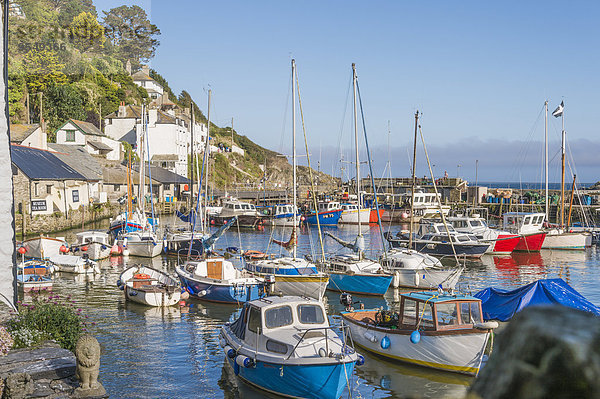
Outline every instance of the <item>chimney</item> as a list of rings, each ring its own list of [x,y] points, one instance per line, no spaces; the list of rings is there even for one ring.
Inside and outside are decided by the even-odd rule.
[[[128,59],[126,64],[125,66],[126,72],[130,75],[131,75],[132,69],[131,63],[129,59]]]
[[[141,70],[142,68],[142,72],[143,72],[147,75],[149,76],[150,72],[149,67],[148,65],[142,65]]]
[[[120,118],[122,118],[126,117],[126,107],[123,102],[119,105],[118,114],[117,116]]]

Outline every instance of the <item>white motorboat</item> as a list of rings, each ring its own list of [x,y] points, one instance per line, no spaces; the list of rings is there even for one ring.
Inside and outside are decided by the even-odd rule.
[[[246,263],[246,269],[260,277],[274,276],[275,280],[273,287],[273,292],[279,292],[286,296],[303,296],[318,299],[322,298],[326,290],[329,280],[328,275],[317,270],[316,265],[302,258],[288,257],[281,257],[283,258],[257,260]]]
[[[342,212],[339,221],[340,224],[363,224],[368,225],[370,221],[371,209],[363,207],[356,203],[341,203]]]
[[[547,233],[541,248],[544,249],[554,249],[577,250],[583,250],[592,246],[592,233],[584,231],[572,232],[557,228],[552,229],[546,230]]]
[[[481,300],[471,296],[442,294],[435,292],[414,292],[401,295],[400,313],[381,309],[363,310],[355,310],[351,308],[351,299],[345,298],[348,310],[342,313],[343,320],[349,324],[354,342],[369,351],[384,357],[436,369],[474,375],[478,373],[482,363],[485,349],[493,328],[499,325],[495,322],[482,322]]]
[[[163,247],[162,242],[152,230],[144,230],[142,231],[135,231],[122,234],[121,238],[119,241],[119,246],[124,250],[129,250],[129,255],[141,257],[154,257],[159,255],[162,251]]]
[[[232,323],[226,323],[220,333],[220,343],[224,350],[228,364],[233,368],[234,374],[244,381],[268,392],[287,397],[338,399],[346,387],[356,365],[361,365],[365,359],[356,353],[348,343],[347,327],[341,326],[342,333],[338,335],[335,328],[330,325],[322,302],[311,299],[291,296],[275,297],[271,296],[246,303],[238,319]]]
[[[39,237],[23,240],[21,245],[25,248],[26,251],[25,256],[29,258],[46,259],[52,256],[61,255],[61,247],[67,248],[67,244],[63,237],[57,238],[40,235]]]
[[[396,288],[400,287],[426,289],[436,289],[440,287],[444,289],[454,289],[462,273],[463,268],[443,268],[440,260],[430,255],[422,253],[406,248],[395,248],[380,256],[379,261],[386,272],[393,274],[392,286]]]
[[[481,242],[490,242],[491,244],[486,253],[501,255],[506,255],[512,253],[520,242],[521,237],[517,234],[490,228],[485,220],[477,214],[470,216],[460,215],[448,217],[447,219],[458,233],[466,233],[475,235]]]
[[[82,256],[62,254],[64,255],[57,255],[49,257],[48,260],[50,262],[55,266],[57,271],[61,272],[77,274],[81,274],[100,273],[100,269],[95,261],[90,260],[86,255]]]
[[[77,244],[71,247],[71,251],[74,253],[87,254],[90,260],[99,260],[107,258],[110,254],[111,248],[111,235],[103,231],[92,230],[76,233]]]
[[[290,204],[279,204],[274,206],[274,212],[271,218],[271,222],[273,226],[288,227],[299,226],[301,218],[299,213],[297,209],[294,205]]]
[[[230,198],[224,201],[222,209],[218,216],[214,216],[212,219],[216,225],[225,225],[232,217],[237,217],[237,222],[239,227],[255,228],[263,224],[263,216],[258,211],[255,205],[247,202],[240,201],[234,198]]]
[[[172,306],[178,304],[181,298],[181,289],[179,281],[165,273],[155,269],[145,266],[137,265],[128,268],[121,274],[117,282],[117,286],[124,291],[126,299],[131,301],[150,306],[161,307]]]

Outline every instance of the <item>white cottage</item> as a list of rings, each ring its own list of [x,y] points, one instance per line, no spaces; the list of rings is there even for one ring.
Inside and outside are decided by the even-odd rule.
[[[141,69],[130,76],[135,84],[145,89],[152,100],[156,99],[162,95],[164,91],[163,87],[150,76],[150,71],[148,65],[143,65]]]
[[[89,153],[93,155],[100,155],[109,160],[119,160],[121,157],[121,143],[107,136],[99,129],[91,123],[72,119],[68,119],[56,132],[56,143],[60,144],[84,146]]]
[[[47,150],[47,135],[40,126],[39,124],[10,124],[10,133],[11,143],[18,144],[24,146]]]

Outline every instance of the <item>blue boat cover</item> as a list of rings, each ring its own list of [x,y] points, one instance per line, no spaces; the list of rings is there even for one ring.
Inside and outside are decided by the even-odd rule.
[[[474,296],[482,300],[483,320],[493,320],[506,321],[510,319],[518,312],[528,306],[552,304],[557,304],[589,312],[594,314],[600,316],[600,308],[594,305],[560,278],[554,279],[545,279],[539,280],[514,290],[508,291],[490,287],[478,292]]]

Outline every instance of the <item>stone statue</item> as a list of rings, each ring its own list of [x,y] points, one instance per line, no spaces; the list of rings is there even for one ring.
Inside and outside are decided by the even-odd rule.
[[[96,338],[88,334],[81,336],[76,345],[75,352],[77,362],[76,367],[76,376],[81,382],[80,387],[76,389],[75,393],[77,397],[102,396],[106,393],[102,385],[98,380],[101,353],[100,346]]]

